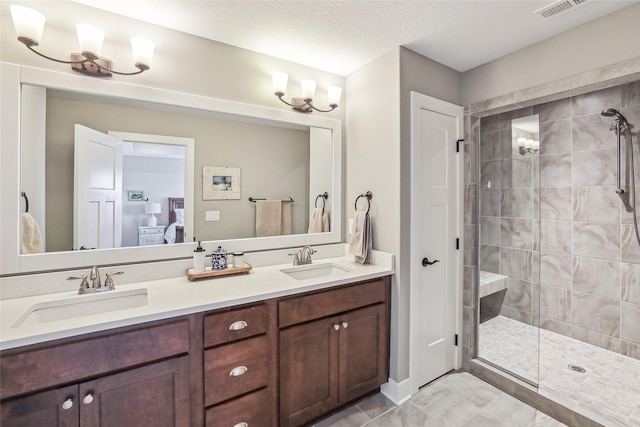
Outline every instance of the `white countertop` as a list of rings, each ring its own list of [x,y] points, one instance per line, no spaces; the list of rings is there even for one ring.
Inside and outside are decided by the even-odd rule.
[[[257,267],[248,274],[244,274],[203,279],[191,282],[186,276],[118,285],[115,290],[106,292],[102,295],[129,291],[142,288],[147,289],[148,304],[144,306],[31,325],[13,326],[34,304],[76,298],[82,298],[96,294],[78,295],[76,291],[16,298],[0,301],[0,350],[6,349],[120,327],[216,309],[335,286],[361,280],[365,280],[393,274],[393,256],[386,254],[378,257],[378,265],[354,263],[352,255],[314,260],[313,265],[333,263],[349,270],[330,276],[301,280],[295,279],[279,270],[293,267],[292,263]]]

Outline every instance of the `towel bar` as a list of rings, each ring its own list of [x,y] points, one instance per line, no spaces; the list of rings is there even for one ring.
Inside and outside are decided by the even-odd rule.
[[[247,199],[251,202],[255,202],[254,203],[259,200],[269,200],[265,198],[256,198],[250,197]],[[282,200],[282,202],[290,203],[294,202],[293,198],[291,197],[289,197],[289,200]]]

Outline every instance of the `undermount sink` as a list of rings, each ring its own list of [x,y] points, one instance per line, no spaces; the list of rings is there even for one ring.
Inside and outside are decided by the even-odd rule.
[[[329,276],[338,276],[350,271],[348,268],[332,263],[324,263],[320,264],[312,264],[293,267],[279,270],[295,279],[300,280]]]
[[[144,306],[148,304],[148,292],[146,288],[123,291],[108,291],[103,293],[86,295],[80,295],[61,300],[51,301],[34,304],[11,326],[13,328],[37,325],[56,321],[76,318],[98,314],[117,311]]]

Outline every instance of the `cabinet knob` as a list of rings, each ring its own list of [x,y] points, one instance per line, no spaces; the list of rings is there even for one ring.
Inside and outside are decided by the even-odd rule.
[[[249,427],[249,424],[246,422],[241,422],[236,424],[232,427]]]
[[[348,327],[348,323],[345,321],[344,320],[341,324],[343,328],[347,328]]]
[[[232,331],[242,330],[248,326],[248,324],[246,321],[240,320],[241,321],[236,321],[232,323],[229,327],[229,330]]]
[[[90,404],[93,402],[94,398],[93,394],[92,393],[88,393],[83,399],[83,403],[86,404]]]
[[[238,366],[234,368],[229,372],[229,376],[236,377],[240,376],[244,374],[248,371],[248,368],[245,366]]]
[[[336,331],[340,329],[340,325],[338,324],[334,324],[333,327]]]
[[[65,400],[61,406],[62,406],[62,409],[67,410],[71,409],[73,407],[74,403],[73,404],[73,399],[69,398]]]

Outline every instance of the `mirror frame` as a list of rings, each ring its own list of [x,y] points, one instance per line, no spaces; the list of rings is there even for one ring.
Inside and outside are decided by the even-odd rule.
[[[333,143],[333,184],[330,190],[332,213],[338,213],[331,216],[331,231],[326,233],[234,239],[203,242],[206,249],[211,251],[220,244],[229,251],[242,251],[246,252],[335,243],[342,242],[342,150],[341,121],[325,117],[298,113],[231,101],[113,81],[108,81],[2,62],[0,62],[0,82],[2,121],[0,132],[0,155],[2,162],[0,169],[0,190],[3,197],[0,209],[0,230],[2,237],[0,241],[0,276],[107,265],[130,264],[187,258],[191,257],[195,243],[170,245],[121,248],[20,255],[21,174],[20,131],[21,89],[22,83],[54,89],[109,97],[123,100],[138,101],[180,108],[190,108],[241,121],[296,128],[318,127],[331,130]]]

